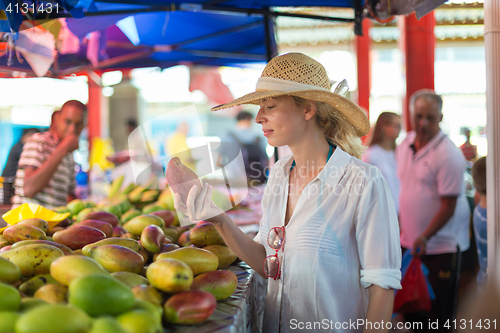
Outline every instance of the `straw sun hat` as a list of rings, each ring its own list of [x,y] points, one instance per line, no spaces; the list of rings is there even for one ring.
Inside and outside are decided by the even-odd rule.
[[[256,91],[236,99],[231,102],[211,108],[214,111],[243,104],[256,104],[265,99],[283,96],[295,96],[315,101],[323,102],[328,104],[334,108],[337,114],[331,116],[339,116],[345,120],[353,126],[359,136],[364,136],[369,132],[370,125],[367,117],[360,107],[348,99],[339,94],[330,92],[330,82],[325,69],[320,63],[309,57],[300,53],[290,53],[273,58],[265,67],[257,83]]]

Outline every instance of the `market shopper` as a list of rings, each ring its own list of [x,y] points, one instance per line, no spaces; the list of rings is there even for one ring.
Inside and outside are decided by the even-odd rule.
[[[464,156],[460,150],[441,130],[439,125],[443,117],[441,97],[430,90],[420,90],[413,94],[410,100],[410,110],[415,130],[409,133],[395,152],[398,165],[398,175],[401,181],[400,204],[401,244],[404,251],[410,251],[414,255],[420,257],[429,270],[428,277],[436,298],[432,302],[431,313],[419,313],[404,315],[407,321],[423,323],[424,331],[448,331],[443,325],[448,321],[453,320],[456,310],[460,272],[461,253],[469,248],[469,231],[470,209],[465,195],[464,174],[466,169]],[[428,320],[434,322],[439,321],[439,330],[429,330]]]
[[[269,144],[276,147],[288,144],[293,154],[279,160],[272,168],[262,201],[263,214],[259,232],[254,240],[245,235],[220,208],[210,201],[212,188],[205,184],[197,196],[197,188],[192,188],[184,206],[178,193],[175,197],[175,207],[193,220],[208,220],[214,223],[229,247],[243,260],[262,276],[268,278],[267,303],[264,322],[264,332],[285,332],[310,331],[333,332],[370,332],[375,322],[378,328],[377,332],[387,332],[383,324],[391,320],[394,289],[400,289],[400,266],[401,254],[396,210],[387,184],[376,168],[359,160],[362,148],[359,138],[368,132],[369,124],[367,117],[359,107],[344,97],[331,92],[329,79],[323,66],[308,56],[298,53],[291,53],[273,58],[266,66],[257,84],[257,91],[211,110],[217,110],[241,104],[258,104],[260,108],[255,120],[261,126]],[[365,321],[372,323],[372,327],[362,325]]]
[[[382,112],[377,119],[369,144],[369,147],[362,157],[363,161],[379,168],[381,172],[388,184],[392,194],[395,203],[396,209],[399,213],[399,200],[400,182],[397,176],[397,166],[395,154],[396,144],[396,139],[398,138],[401,128],[401,118],[398,114],[391,112]]]
[[[34,134],[40,131],[36,128],[28,128],[23,130],[22,135],[19,141],[15,144],[14,144],[9,153],[6,165],[2,173],[2,177],[14,177],[17,171],[19,159],[24,145],[29,138]]]
[[[78,138],[84,126],[86,113],[86,106],[80,102],[75,100],[65,102],[55,120],[54,125],[46,132],[34,134],[24,145],[19,162],[19,168],[16,175],[16,194],[13,199],[13,209],[23,203],[35,203],[48,208],[65,205],[71,199],[75,199],[74,190],[76,185],[75,176],[75,162],[71,153],[78,148]]]

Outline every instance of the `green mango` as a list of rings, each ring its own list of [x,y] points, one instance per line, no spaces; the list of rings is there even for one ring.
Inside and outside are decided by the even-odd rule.
[[[55,304],[48,304],[34,308],[20,317],[16,324],[15,333],[86,333],[90,331],[92,323],[91,319],[85,312],[78,308],[65,305]]]
[[[81,277],[72,281],[69,287],[69,297],[68,302],[72,305],[80,308],[92,316],[110,315],[114,316],[129,310],[135,302],[134,295],[128,286],[109,275],[104,275],[96,274]]]

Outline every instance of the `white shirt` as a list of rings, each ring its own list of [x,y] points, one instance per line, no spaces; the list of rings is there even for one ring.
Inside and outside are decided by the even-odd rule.
[[[397,166],[395,154],[395,150],[388,151],[384,149],[377,144],[374,144],[368,148],[362,157],[363,161],[379,168],[382,174],[387,182],[392,194],[395,203],[396,211],[399,212],[399,202],[400,182],[397,176]]]
[[[399,289],[401,276],[400,270],[401,256],[398,225],[395,207],[387,184],[377,169],[349,155],[337,147],[323,170],[303,190],[290,220],[285,229],[285,240],[283,250],[279,252],[281,279],[268,279],[267,305],[264,322],[264,332],[298,332],[302,331],[341,332],[361,332],[363,328],[346,325],[366,317],[368,302],[368,287],[375,284],[385,288]],[[274,255],[276,251],[269,247],[267,239],[270,228],[284,225],[288,194],[290,168],[293,160],[293,155],[279,160],[273,167],[262,200],[263,215],[258,235],[254,239],[265,247],[267,255]],[[307,322],[323,324],[310,331],[306,329]],[[336,322],[344,327],[335,327]]]
[[[457,245],[462,252],[469,248],[469,232],[470,210],[465,194],[464,175],[466,168],[466,161],[460,149],[440,130],[426,145],[415,154],[411,146],[415,141],[416,133],[411,131],[395,152],[398,165],[398,175],[401,182],[400,205],[401,245],[406,248],[411,248],[414,242],[425,230],[439,210],[441,197],[457,196],[457,201],[454,213],[445,225],[433,236],[429,239],[426,248],[426,254],[432,254],[453,253],[457,252]]]

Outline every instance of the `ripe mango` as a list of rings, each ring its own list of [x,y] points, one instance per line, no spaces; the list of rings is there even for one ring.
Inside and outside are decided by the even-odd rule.
[[[22,316],[18,313],[10,311],[6,312],[0,312],[0,332],[5,333],[11,333],[15,332],[15,327],[17,320]]]
[[[89,244],[94,243],[107,237],[101,230],[92,227],[86,226],[74,226],[67,229],[60,231],[56,232],[53,236],[53,240],[58,243],[62,244],[74,250],[83,248],[85,245]]]
[[[187,196],[192,186],[197,185],[197,191],[196,196],[201,190],[203,185],[201,181],[194,171],[189,168],[181,163],[181,160],[177,157],[173,157],[167,165],[165,176],[168,184],[174,193],[179,193],[182,203],[186,203]]]
[[[159,217],[163,219],[166,227],[170,226],[174,221],[176,218],[176,214],[173,212],[169,210],[165,210],[163,209],[161,210],[155,211],[150,214],[153,215],[154,215]],[[172,208],[173,210],[173,205]]]
[[[9,285],[0,282],[0,312],[7,311],[16,311],[20,308],[21,296],[17,289]]]
[[[215,254],[219,260],[219,265],[217,269],[222,269],[227,267],[233,263],[237,258],[236,254],[228,247],[223,245],[210,245],[203,248],[203,249],[211,252]]]
[[[50,236],[52,237],[56,232],[61,231],[66,229],[65,227],[59,226],[54,226],[56,227],[52,227],[47,233],[47,236]],[[50,239],[47,237],[47,240],[52,240],[54,239]]]
[[[165,235],[162,229],[155,225],[150,225],[143,229],[141,236],[141,244],[145,249],[151,253],[159,253],[162,247],[165,243]]]
[[[104,245],[100,246],[92,247],[89,251],[90,256],[103,267],[110,272],[126,271],[134,273],[140,273],[144,264],[144,259],[140,254],[126,247],[115,245]]]
[[[92,328],[90,332],[91,333],[128,333],[120,324],[115,317],[101,317],[94,320]]]
[[[149,311],[143,310],[133,310],[122,314],[117,317],[117,319],[121,326],[129,333],[159,333],[163,332],[162,326],[157,323],[157,319],[154,314]]]
[[[216,308],[217,302],[214,296],[210,293],[199,290],[189,291],[180,293],[173,296],[164,304],[164,316],[167,322],[174,324],[194,325],[202,322],[208,319],[212,315]]]
[[[139,236],[141,235],[143,230],[149,225],[156,225],[160,227],[160,228],[164,228],[164,221],[160,217],[153,215],[148,214],[144,214],[136,217],[132,219],[123,225],[123,228],[128,232],[134,235]]]
[[[14,249],[19,248],[23,246],[35,244],[45,244],[53,246],[59,248],[64,254],[65,255],[72,255],[73,251],[69,248],[68,247],[58,243],[52,241],[46,240],[26,240],[24,241],[16,242],[16,243],[12,245],[11,249]]]
[[[86,214],[82,217],[81,221],[86,220],[95,220],[109,223],[110,224],[114,227],[118,226],[119,225],[119,221],[118,217],[114,214],[108,212],[96,211],[94,212],[90,212]]]
[[[6,244],[1,244],[0,242],[0,253],[5,252],[11,249],[12,246],[7,242],[4,243]]]
[[[49,229],[49,225],[47,221],[43,219],[35,218],[29,218],[31,219],[26,219],[19,222],[17,224],[31,225],[40,229],[46,233],[47,233]]]
[[[64,253],[59,249],[50,245],[44,244],[33,244],[31,245],[27,245],[16,249],[12,249],[6,252],[0,253],[0,256],[11,261],[18,266],[21,272],[24,277],[31,277],[37,275],[49,273],[51,263],[60,257],[64,257]]]
[[[214,271],[203,273],[194,278],[193,282],[191,286],[191,290],[201,290],[209,292],[214,295],[217,300],[223,300],[231,296],[235,291],[237,287],[238,281],[236,276],[233,272],[225,270],[217,270],[219,271]]]
[[[69,295],[68,300],[69,304],[76,306],[82,309],[88,314],[92,316],[110,315],[114,316],[124,312],[131,308],[135,301],[134,296],[130,288],[121,282],[109,275],[94,274],[78,278],[72,281],[69,287]]]
[[[37,290],[33,297],[39,299],[41,299],[49,303],[53,304],[62,303],[66,303],[67,301],[68,288],[59,284],[48,284],[43,286]]]
[[[157,260],[168,259],[175,259],[183,262],[189,266],[192,271],[194,276],[205,272],[212,271],[216,270],[219,264],[217,256],[211,252],[202,249],[191,247],[182,248],[169,252],[163,253],[158,256]]]
[[[92,248],[97,246],[108,245],[118,245],[129,248],[130,249],[136,252],[140,252],[140,243],[137,241],[132,239],[113,237],[111,238],[104,239],[94,243],[90,244],[87,245],[82,248],[82,253],[85,255],[90,256],[89,251]]]
[[[74,255],[72,256],[65,256],[54,261],[50,267],[50,273],[53,278],[61,284],[68,287],[74,279],[84,276],[95,274],[109,274],[104,268],[93,259],[87,257]]]
[[[25,313],[16,323],[16,333],[87,333],[91,329],[92,321],[87,314],[78,308],[60,304],[49,304],[37,307]]]
[[[30,279],[19,286],[19,291],[28,296],[32,297],[36,292],[39,289],[45,285],[50,284],[58,284],[58,282],[49,274],[41,274],[43,275],[38,275]]]
[[[130,272],[124,271],[121,271],[117,272],[111,273],[111,277],[112,276],[125,284],[131,288],[141,285],[149,285],[149,281],[144,277],[138,274]]]
[[[179,237],[177,241],[177,245],[178,244],[182,247],[187,247],[191,245],[192,245],[189,235],[189,231],[184,231]]]
[[[149,255],[147,251],[141,246],[141,248],[139,252],[139,254],[143,257],[145,265],[149,260]]]
[[[94,220],[84,220],[82,221],[77,223],[72,226],[72,227],[79,226],[87,226],[95,228],[102,231],[106,236],[107,238],[112,237],[113,233],[113,227],[110,223],[102,221]]]
[[[155,305],[161,307],[163,303],[163,298],[161,294],[157,289],[152,286],[148,285],[139,285],[132,288],[132,293],[133,291],[135,299],[140,299]]]
[[[21,272],[18,266],[12,262],[2,257],[0,257],[0,283],[10,284],[14,284],[21,279]]]
[[[4,230],[3,236],[11,245],[19,241],[34,239],[35,240],[46,240],[46,235],[44,231],[34,226],[26,224],[17,224],[11,226]]]
[[[192,244],[198,247],[203,247],[211,245],[226,245],[222,237],[216,228],[213,224],[209,222],[204,223],[200,224],[190,230],[190,239]]]
[[[129,210],[122,215],[121,220],[122,224],[126,223],[127,222],[133,218],[138,216],[142,214],[140,210],[134,209],[130,209],[132,210]]]
[[[173,242],[177,242],[180,235],[179,229],[178,231],[176,227],[169,226],[171,227],[167,227],[163,228],[164,233],[167,237],[171,238]]]
[[[113,232],[112,237],[120,237],[128,232],[120,226],[117,226],[113,228]]]
[[[179,247],[177,244],[173,244],[169,243],[162,246],[159,253],[156,253],[153,257],[153,261],[156,261],[158,256],[162,253],[164,253],[169,252],[180,248]]]
[[[193,279],[193,273],[188,265],[187,265],[181,261],[173,259],[164,259],[162,260],[158,260],[148,266],[147,273],[147,278],[152,286],[164,292],[173,293],[189,290]]]

